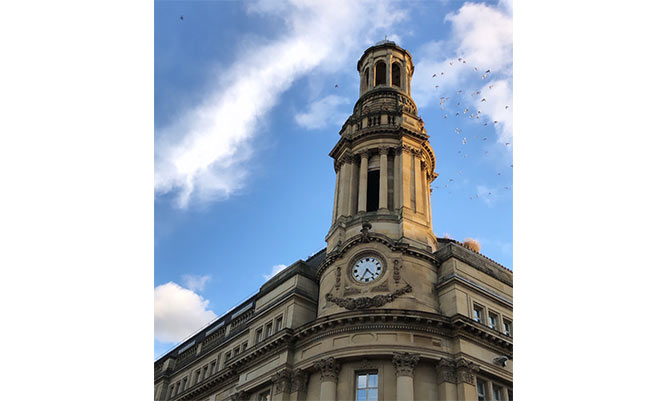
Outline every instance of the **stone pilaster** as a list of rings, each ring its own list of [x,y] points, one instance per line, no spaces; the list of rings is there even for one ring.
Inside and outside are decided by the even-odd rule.
[[[441,359],[436,366],[438,382],[439,396],[439,400],[443,401],[448,400],[448,401],[457,399],[457,380],[454,360],[442,358]]]
[[[278,401],[287,401],[289,398],[290,388],[291,390],[292,371],[285,369],[280,371],[271,377],[273,388],[272,394],[272,399]]]
[[[457,383],[457,399],[463,401],[473,401],[477,400],[477,391],[475,385],[475,375],[479,370],[479,366],[462,358],[457,359],[455,364]]]
[[[393,173],[394,177],[393,181],[394,187],[394,191],[393,208],[396,210],[400,210],[401,206],[401,183],[402,179],[401,170],[401,147],[396,147],[398,148],[394,148],[394,168]]]
[[[292,377],[290,391],[290,401],[306,401],[307,389],[309,375],[305,372],[300,369],[297,369],[293,372]]]
[[[334,358],[330,357],[330,358],[319,360],[313,366],[321,372],[321,387],[319,400],[324,401],[336,401],[336,389],[340,367]]]
[[[414,401],[414,392],[413,377],[414,369],[419,360],[419,355],[406,352],[401,353],[395,353],[392,361],[396,370],[397,390],[397,401]]]

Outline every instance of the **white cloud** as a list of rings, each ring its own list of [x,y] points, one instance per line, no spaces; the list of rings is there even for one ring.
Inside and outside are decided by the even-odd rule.
[[[296,122],[301,126],[308,129],[318,129],[323,128],[331,124],[337,124],[342,125],[345,120],[348,116],[348,112],[336,111],[337,106],[349,103],[345,98],[335,95],[330,95],[313,102],[309,105],[305,113],[298,113],[295,117]]]
[[[283,270],[288,266],[284,264],[277,264],[279,265],[274,265],[270,274],[264,274],[263,277],[267,280],[271,279],[274,276]]]
[[[200,292],[204,290],[206,283],[212,278],[208,275],[201,276],[199,275],[193,275],[187,274],[182,276],[182,279],[184,282],[185,287],[193,291]]]
[[[185,112],[173,124],[160,130],[156,143],[155,184],[156,194],[177,193],[177,206],[186,208],[192,200],[207,201],[226,198],[242,188],[249,172],[249,159],[253,157],[251,142],[260,127],[260,122],[277,103],[281,94],[291,86],[294,80],[318,67],[328,72],[340,69],[359,49],[360,39],[367,40],[378,35],[378,30],[389,27],[405,16],[395,3],[384,1],[371,1],[305,2],[301,0],[293,0],[289,2],[257,1],[249,4],[248,11],[268,16],[279,17],[285,21],[287,33],[276,40],[249,48],[225,71],[221,71],[218,86],[203,103]]]
[[[154,336],[157,341],[171,343],[180,342],[214,319],[217,315],[212,311],[207,309],[209,301],[192,291],[172,282],[164,284],[154,288]]]
[[[479,3],[465,3],[456,12],[445,15],[444,22],[451,24],[452,34],[448,40],[430,42],[423,46],[425,56],[416,63],[416,74],[413,80],[413,96],[420,107],[427,107],[436,103],[441,95],[456,98],[458,90],[463,89],[462,106],[481,111],[481,121],[499,121],[494,125],[497,135],[497,142],[504,144],[512,141],[513,124],[512,119],[512,63],[513,59],[512,0],[499,2],[497,7]],[[481,90],[481,95],[473,97],[465,95]],[[491,70],[486,79],[482,79],[483,72]],[[462,56],[466,64],[456,60]],[[481,103],[483,96],[487,100]],[[447,50],[454,44],[454,49]],[[437,77],[431,78],[435,72]],[[442,77],[439,72],[445,72]],[[489,85],[494,85],[490,90]]]

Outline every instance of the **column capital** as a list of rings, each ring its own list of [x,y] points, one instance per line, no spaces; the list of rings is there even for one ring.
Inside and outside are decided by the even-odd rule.
[[[457,377],[457,383],[466,383],[471,385],[475,385],[475,375],[479,370],[479,365],[461,358],[460,358],[455,361],[455,366]]]
[[[413,354],[406,352],[402,353],[395,353],[392,361],[395,367],[397,376],[406,376],[413,377],[413,371],[419,360],[419,354]]]
[[[308,374],[300,369],[296,369],[293,373],[292,376],[290,392],[303,392],[307,390],[307,387],[309,376]]]
[[[457,382],[456,373],[455,369],[456,365],[455,361],[450,359],[441,358],[436,366],[437,373],[438,377],[438,384],[445,382],[456,384]]]
[[[397,156],[401,154],[403,149],[402,146],[397,146],[392,148],[394,155]]]
[[[359,151],[355,154],[361,158],[368,158],[370,151],[369,153],[369,149],[363,149]]]
[[[340,369],[340,366],[333,357],[323,359],[314,363],[314,367],[321,371],[321,381],[330,381],[337,382],[338,378],[338,374]]]
[[[352,163],[354,159],[354,155],[350,152],[347,152],[341,156],[341,161],[344,163]]]
[[[391,149],[387,146],[380,146],[378,149],[380,155],[387,155],[389,153],[389,149]]]
[[[289,393],[291,388],[292,373],[289,369],[284,369],[275,374],[271,378],[272,383],[275,387],[275,394],[279,394],[284,392]]]
[[[250,394],[249,394],[244,391],[240,391],[231,395],[231,401],[245,401],[249,400],[250,396]]]

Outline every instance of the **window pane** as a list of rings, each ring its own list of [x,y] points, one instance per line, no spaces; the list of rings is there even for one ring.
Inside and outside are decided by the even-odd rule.
[[[360,401],[366,401],[366,390],[358,390],[357,393],[357,400]]]
[[[378,390],[376,389],[369,389],[368,392],[368,401],[377,401],[378,399]]]
[[[493,391],[494,401],[501,401],[500,389],[496,386],[493,386]]]
[[[358,389],[362,389],[367,387],[367,376],[364,374],[358,376],[358,382],[357,387]]]
[[[373,388],[377,388],[378,386],[378,375],[376,374],[369,374],[368,383],[368,387]]]

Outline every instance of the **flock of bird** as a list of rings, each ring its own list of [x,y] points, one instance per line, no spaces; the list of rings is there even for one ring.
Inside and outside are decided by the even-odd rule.
[[[440,97],[440,107],[444,114],[444,119],[462,118],[480,123],[483,127],[499,125],[499,120],[486,120],[482,112],[475,107],[466,107],[461,103],[472,104],[472,99],[464,99],[465,95],[462,88],[455,93]],[[485,141],[489,139],[487,136],[475,135],[471,138],[464,135],[463,130],[456,126],[454,130],[454,135],[461,136],[461,140],[462,148],[456,153],[463,158],[468,158],[468,153],[463,152],[464,147],[471,139]],[[470,96],[475,99],[478,103],[486,103],[494,94],[494,84],[490,84],[485,88],[471,92]],[[468,196],[469,200],[491,197],[495,195],[494,191],[486,190],[482,193],[478,193]],[[456,63],[467,64],[466,60],[462,57],[459,57],[455,60],[447,61],[445,66],[453,67]],[[456,178],[450,177],[448,182],[442,185],[434,185],[434,189],[448,189],[448,185],[454,182]],[[481,75],[481,80],[485,80],[493,72],[487,68]],[[504,186],[503,192],[511,190],[511,186]],[[482,72],[475,65],[472,70],[476,72]],[[511,142],[504,142],[505,147],[511,146]],[[434,73],[431,78],[437,78],[440,74]],[[463,173],[460,169],[457,174],[462,177]],[[509,105],[505,105],[504,109],[509,111]],[[501,176],[502,172],[498,171],[496,176]],[[439,88],[439,84],[434,84],[435,89]],[[488,155],[489,151],[484,151],[484,156]],[[441,76],[445,75],[445,72],[440,72]],[[447,191],[451,195],[452,191]],[[510,168],[514,167],[511,163]]]

